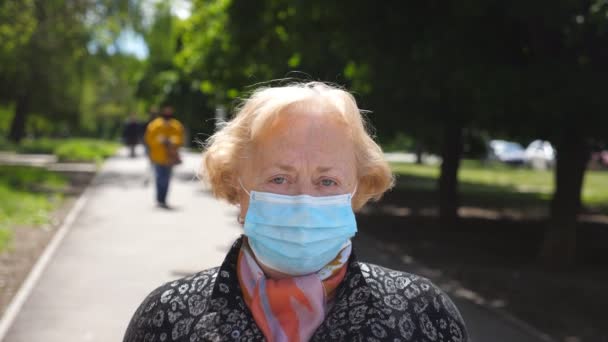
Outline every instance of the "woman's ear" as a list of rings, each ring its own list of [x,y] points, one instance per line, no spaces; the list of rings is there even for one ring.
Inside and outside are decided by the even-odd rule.
[[[237,206],[239,210],[238,218],[237,219],[240,224],[243,224],[248,209],[250,197],[248,191],[245,187],[238,175],[235,179],[236,188],[235,189],[237,196]]]
[[[240,199],[239,203],[237,206],[239,210],[238,219],[237,219],[240,224],[243,224],[248,210],[249,202],[249,197],[247,196],[241,196]]]

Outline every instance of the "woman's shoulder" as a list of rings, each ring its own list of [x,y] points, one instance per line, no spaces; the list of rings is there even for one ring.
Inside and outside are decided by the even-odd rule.
[[[390,316],[399,317],[402,321],[405,317],[410,321],[402,326],[404,327],[411,326],[412,332],[417,331],[434,341],[440,333],[445,341],[468,341],[465,323],[458,309],[446,293],[428,279],[424,277],[402,271],[398,271],[372,264],[359,262],[360,269],[365,280],[371,291],[371,295],[377,299],[377,303],[385,309],[392,311]]]
[[[202,315],[207,309],[219,270],[219,266],[163,284],[151,292],[143,301],[135,312],[130,322],[124,337],[125,342],[156,340],[164,341],[177,338],[182,331],[189,330],[196,316]]]
[[[427,278],[408,272],[395,270],[374,264],[363,262],[357,262],[367,282],[380,282],[383,286],[380,288],[372,288],[381,292],[393,293],[399,290],[405,290],[410,288],[415,289],[420,289],[426,292],[432,290],[436,292],[441,290]]]

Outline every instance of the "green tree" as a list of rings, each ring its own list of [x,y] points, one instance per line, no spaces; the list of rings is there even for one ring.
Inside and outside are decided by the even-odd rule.
[[[62,116],[66,117],[75,116],[79,94],[79,76],[77,72],[80,68],[80,60],[86,53],[85,47],[87,36],[86,31],[79,18],[84,15],[86,8],[85,3],[77,1],[68,2],[52,0],[48,1],[27,1],[22,3],[24,14],[8,19],[27,23],[16,27],[27,33],[8,51],[3,51],[3,59],[10,61],[0,66],[2,101],[15,103],[15,113],[10,127],[9,138],[17,143],[24,137],[27,115],[33,112],[46,112],[52,117]],[[2,11],[3,15],[13,9],[8,3],[13,3],[8,1]]]
[[[548,138],[557,144],[556,190],[552,203],[552,218],[542,252],[544,260],[555,260],[558,254],[565,260],[572,260],[577,215],[580,210],[580,192],[591,141],[605,140],[606,117],[601,85],[606,76],[607,38],[606,1],[592,0],[578,2],[566,1],[508,2],[475,0],[408,2],[390,1],[377,4],[359,0],[339,2],[266,0],[253,3],[242,0],[195,1],[193,15],[181,26],[175,63],[179,71],[176,79],[192,81],[215,103],[225,103],[258,82],[288,76],[291,70],[300,70],[312,76],[343,83],[354,90],[362,107],[375,109],[370,117],[383,139],[400,132],[405,132],[442,156],[438,203],[442,221],[451,225],[458,219],[458,168],[463,151],[464,131],[518,138]]]
[[[109,55],[103,52],[99,52],[95,55],[89,56],[84,63],[82,88],[80,104],[80,112],[78,125],[81,132],[107,138],[114,138],[116,134],[116,129],[122,122],[126,115],[133,112],[138,112],[142,107],[136,96],[137,84],[142,76],[144,63],[133,56],[119,54]]]
[[[185,56],[192,52],[192,39],[197,38],[191,30],[193,26],[192,21],[196,14],[186,21],[180,19],[172,15],[169,3],[160,3],[156,5],[154,17],[151,23],[144,31],[144,36],[149,49],[149,56],[145,62],[145,67],[143,75],[137,85],[137,96],[149,106],[172,105],[175,109],[177,118],[182,121],[187,129],[203,135],[213,133],[214,125],[212,120],[213,114],[212,102],[208,94],[204,93],[201,86],[202,81],[197,74],[183,64]],[[201,35],[205,35],[205,31],[199,31]],[[205,140],[198,136],[196,140]],[[192,138],[189,143],[194,143]]]
[[[511,63],[511,74],[514,81],[511,89],[505,87],[515,114],[510,118],[500,118],[510,129],[512,134],[543,137],[554,142],[557,148],[557,163],[555,171],[555,190],[551,204],[551,219],[547,227],[540,255],[542,262],[555,267],[574,264],[576,257],[576,240],[577,220],[582,208],[581,193],[585,172],[590,155],[590,149],[593,142],[606,142],[608,138],[604,129],[608,123],[608,116],[604,113],[608,105],[601,86],[608,75],[608,67],[605,62],[608,55],[608,5],[605,1],[557,2],[542,1],[531,4],[523,1],[516,3],[509,14],[514,29],[521,34],[513,37],[518,40],[520,55],[517,63]],[[517,126],[508,124],[517,121]]]
[[[77,128],[84,77],[90,55],[86,45],[93,42],[103,50],[106,46],[104,40],[100,38],[101,33],[115,40],[119,29],[137,22],[139,1],[118,2],[109,0],[28,0],[24,1],[0,1],[0,33],[3,42],[0,54],[0,101],[13,105],[15,109],[8,136],[13,142],[18,142],[25,136],[29,118],[34,112],[40,118],[55,124],[62,123],[72,131]]]

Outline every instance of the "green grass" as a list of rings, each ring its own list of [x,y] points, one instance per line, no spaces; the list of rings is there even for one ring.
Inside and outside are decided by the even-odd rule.
[[[14,150],[14,146],[10,143],[8,142],[4,136],[0,136],[0,151],[7,151]]]
[[[0,141],[0,150],[10,150],[19,153],[28,153],[55,154],[60,161],[71,162],[100,162],[104,159],[114,154],[120,146],[118,143],[104,140],[85,138],[51,139],[50,138],[41,138],[37,139],[25,139],[18,145],[13,144],[4,140]]]
[[[0,166],[0,221],[0,251],[6,249],[10,242],[12,235],[12,229],[17,225],[40,225],[48,223],[51,211],[57,207],[61,201],[61,191],[66,187],[67,181],[63,176],[43,169],[19,166]]]
[[[57,207],[61,200],[61,191],[66,187],[66,179],[59,174],[37,168],[0,165],[0,251],[6,249],[12,237],[12,227],[19,225],[40,225],[48,223],[50,213]],[[115,153],[120,146],[118,143],[95,139],[80,138],[56,139],[44,138],[40,139],[25,139],[18,146],[0,138],[0,150],[14,151],[18,153],[32,153],[55,154],[60,162],[99,162]]]
[[[481,162],[472,160],[464,160],[459,171],[460,189],[464,196],[483,197],[488,200],[489,204],[502,202],[516,207],[534,202],[540,202],[549,200],[554,190],[554,175],[552,170],[543,171],[512,167],[500,164],[485,164]],[[398,175],[398,187],[427,191],[433,190],[437,187],[435,181],[439,176],[439,166],[423,165],[400,163],[392,163],[393,171]],[[582,197],[584,205],[608,209],[608,172],[596,171],[586,171]],[[525,197],[530,200],[521,201]]]

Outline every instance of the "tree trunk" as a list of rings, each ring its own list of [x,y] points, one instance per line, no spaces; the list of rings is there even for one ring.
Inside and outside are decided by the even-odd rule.
[[[28,97],[22,95],[17,98],[15,109],[15,113],[11,123],[8,139],[18,144],[25,136],[26,121],[29,108],[29,104]]]
[[[422,156],[423,151],[422,146],[420,143],[416,143],[415,146],[415,153],[416,159],[415,163],[419,165],[420,165],[423,163]]]
[[[590,155],[590,150],[582,133],[570,130],[564,134],[557,148],[557,159],[555,175],[555,190],[551,204],[551,217],[545,231],[545,235],[540,254],[540,259],[543,264],[551,268],[560,268],[572,266],[575,262],[576,252],[576,240],[577,220],[581,207],[581,194],[585,171]]]
[[[444,127],[441,157],[442,157],[441,172],[439,180],[439,210],[440,220],[443,225],[452,225],[457,223],[458,217],[459,198],[458,193],[458,171],[461,157],[463,150],[463,130],[461,124],[448,124]]]

